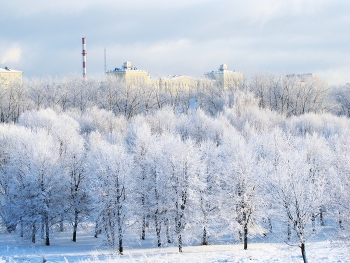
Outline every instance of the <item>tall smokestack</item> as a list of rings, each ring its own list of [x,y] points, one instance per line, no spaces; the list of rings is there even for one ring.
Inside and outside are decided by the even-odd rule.
[[[83,76],[85,79],[86,75],[86,53],[87,55],[86,50],[86,38],[82,38],[82,48],[83,64]]]

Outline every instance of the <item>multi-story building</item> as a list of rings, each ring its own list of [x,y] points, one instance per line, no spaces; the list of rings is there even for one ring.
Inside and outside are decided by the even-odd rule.
[[[205,73],[205,78],[197,78],[183,75],[179,76],[178,75],[165,77],[152,77],[151,79],[147,70],[141,70],[137,68],[132,66],[131,62],[126,61],[128,62],[124,62],[121,68],[115,68],[114,70],[110,70],[106,72],[109,76],[113,76],[120,79],[128,86],[134,86],[142,84],[148,84],[159,87],[160,90],[168,90],[185,89],[190,90],[194,88],[200,88],[204,86],[211,85],[214,83],[224,88],[236,87],[243,78],[243,74],[238,72],[228,70],[225,64],[221,65],[218,71],[214,71]]]
[[[106,72],[109,76],[113,76],[119,79],[124,82],[127,86],[131,86],[135,85],[146,84],[149,82],[149,75],[147,70],[141,70],[137,68],[132,66],[131,62],[126,61],[128,62],[124,62],[121,68],[115,68],[114,70],[110,70]]]
[[[7,87],[9,83],[14,82],[22,83],[22,71],[14,70],[7,67],[3,68],[0,68],[0,86],[3,87]]]
[[[230,88],[235,88],[243,79],[243,73],[238,72],[229,70],[226,64],[222,64],[217,71],[214,71],[208,72],[204,74],[206,78],[214,80],[222,87],[225,89]]]
[[[160,90],[177,90],[179,89],[192,90],[197,88],[201,80],[197,78],[189,76],[183,75],[176,75],[172,76],[157,78],[154,80],[158,81]]]

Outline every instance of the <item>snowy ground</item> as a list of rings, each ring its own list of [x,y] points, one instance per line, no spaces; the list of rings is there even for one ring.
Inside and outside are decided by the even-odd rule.
[[[263,240],[254,240],[249,245],[247,251],[243,251],[243,244],[230,244],[203,246],[186,246],[181,254],[177,252],[177,247],[157,248],[152,248],[148,241],[142,244],[132,246],[126,242],[125,252],[123,256],[117,255],[103,246],[91,234],[79,233],[77,243],[71,242],[69,233],[55,233],[51,246],[45,246],[41,240],[35,245],[24,241],[15,234],[1,234],[0,245],[0,262],[43,262],[43,257],[49,262],[144,262],[184,262],[188,263],[197,262],[201,262],[205,263],[210,262],[302,262],[300,251],[299,247],[294,247],[281,243],[270,243]],[[306,244],[307,254],[309,262],[350,262],[350,256],[344,252],[344,249],[333,246],[321,236]]]

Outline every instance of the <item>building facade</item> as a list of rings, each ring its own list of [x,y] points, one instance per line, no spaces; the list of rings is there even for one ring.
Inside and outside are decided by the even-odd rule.
[[[223,88],[227,88],[236,87],[243,79],[243,74],[238,72],[228,70],[227,65],[223,64],[220,67],[218,71],[214,71],[203,74],[205,78],[197,78],[189,76],[183,75],[178,76],[178,75],[163,77],[150,77],[147,70],[141,70],[137,68],[132,66],[131,62],[126,61],[128,62],[124,62],[121,68],[115,68],[114,70],[110,70],[106,72],[108,76],[112,76],[117,78],[124,82],[127,86],[146,85],[150,85],[158,87],[161,90],[171,90],[184,89],[189,90],[197,88],[201,88],[210,85],[218,85]]]
[[[205,73],[204,76],[209,79],[216,81],[218,85],[224,88],[224,89],[237,87],[239,83],[241,83],[243,79],[243,73],[238,72],[229,70],[226,64],[222,64],[217,71],[213,71]]]
[[[22,83],[22,71],[14,70],[7,67],[3,68],[0,68],[0,86],[2,87],[6,87],[10,84],[8,83],[15,82]]]
[[[141,70],[137,68],[132,66],[131,62],[127,61],[128,62],[124,62],[121,68],[115,68],[114,70],[110,70],[106,72],[108,76],[112,76],[115,77],[123,82],[128,86],[147,84],[148,84],[149,80],[149,75],[147,70]]]

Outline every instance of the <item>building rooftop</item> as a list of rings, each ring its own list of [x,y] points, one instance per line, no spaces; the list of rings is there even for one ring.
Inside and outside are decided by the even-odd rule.
[[[23,72],[21,71],[16,70],[12,69],[8,68],[10,67],[6,67],[4,68],[0,68],[0,73],[7,72]]]
[[[143,70],[139,69],[136,67],[132,67],[132,66],[131,62],[127,61],[125,62],[124,62],[121,68],[116,68],[113,70],[108,70],[107,73],[122,72],[134,71],[147,72],[147,70]]]
[[[308,77],[315,77],[316,75],[312,73],[303,73],[301,74],[290,74],[286,75],[287,78],[291,78],[295,77],[299,78]]]
[[[205,72],[204,75],[215,74],[224,74],[231,73],[229,74],[236,73],[240,73],[233,70],[232,72],[232,70],[228,70],[228,66],[225,64],[221,64],[223,65],[220,65],[218,70],[217,71]]]

